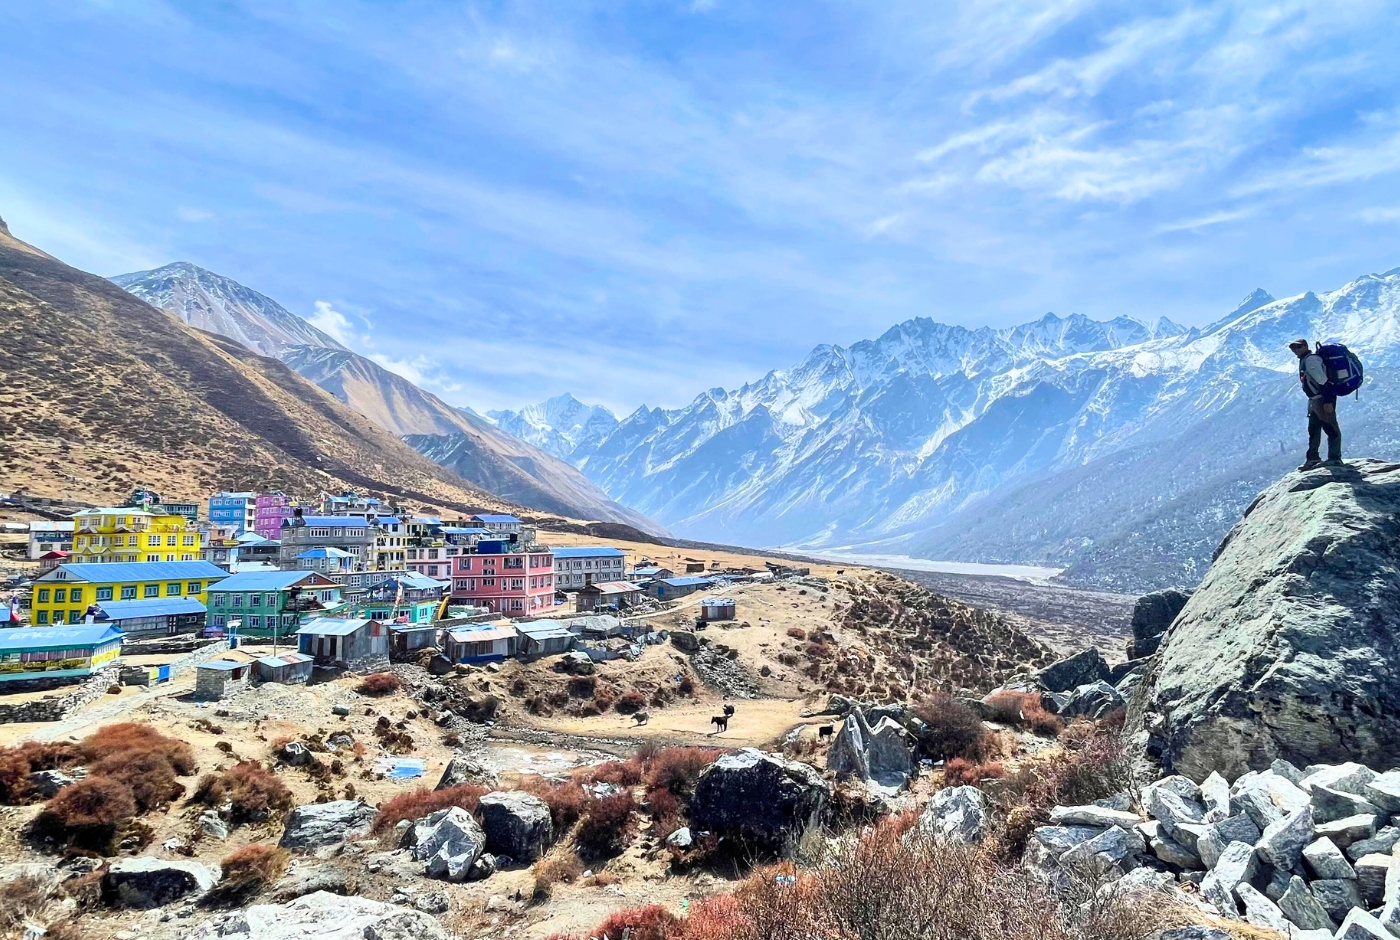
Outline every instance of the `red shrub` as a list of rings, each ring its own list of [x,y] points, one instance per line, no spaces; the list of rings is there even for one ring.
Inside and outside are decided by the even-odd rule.
[[[944,770],[944,783],[948,786],[976,785],[987,779],[998,779],[1004,776],[1004,769],[1001,763],[993,762],[973,764],[961,758],[955,758],[947,763]]]
[[[66,743],[28,742],[12,748],[0,748],[0,803],[15,805],[32,801],[37,795],[29,780],[29,775],[35,771],[65,768],[79,762],[81,755],[76,747]]]
[[[89,777],[65,787],[48,801],[36,821],[36,828],[63,840],[95,845],[104,845],[109,842],[117,826],[136,816],[137,805],[129,787],[118,781],[101,777]]]
[[[647,793],[647,811],[654,821],[658,832],[665,836],[680,827],[684,807],[680,798],[668,789],[658,789]]]
[[[197,767],[192,748],[185,742],[161,734],[150,725],[128,722],[103,727],[81,742],[80,749],[88,767],[105,758],[112,758],[115,763],[125,755],[148,753],[158,753],[165,757],[176,775],[187,776],[194,773]]]
[[[256,821],[268,818],[275,811],[287,811],[294,803],[292,793],[276,775],[255,761],[242,761],[221,775],[205,775],[192,799],[210,806],[232,805],[232,822]]]
[[[700,773],[722,755],[723,751],[713,748],[685,747],[662,748],[651,758],[645,780],[648,793],[660,789],[670,790],[678,796],[688,799],[692,794]]]
[[[629,833],[631,815],[636,809],[636,804],[631,792],[624,791],[620,793],[590,801],[576,832],[576,843],[583,854],[596,858],[614,855],[624,847]]]
[[[376,697],[388,695],[399,691],[402,687],[402,683],[398,676],[391,672],[381,672],[366,675],[356,688],[358,692],[364,695]]]
[[[126,785],[134,798],[139,811],[144,813],[165,805],[178,798],[185,789],[176,781],[176,773],[168,757],[159,751],[141,752],[126,751],[110,754],[94,762],[88,769],[91,777],[112,779]]]
[[[1063,720],[1044,709],[1039,694],[1002,691],[989,696],[986,702],[991,709],[994,720],[1017,727],[1025,728],[1040,736],[1056,737],[1065,727]]]
[[[988,733],[977,713],[947,693],[935,693],[914,709],[914,713],[923,723],[919,738],[921,749],[932,761],[947,760],[960,757],[970,761],[979,761],[985,758],[988,745]]]
[[[583,775],[591,783],[606,783],[621,786],[635,786],[642,781],[644,770],[641,759],[634,757],[623,761],[610,761],[586,769]]]
[[[803,641],[807,640],[807,635],[806,631],[799,627],[794,626],[787,629],[786,633],[788,637],[798,640]]]
[[[558,783],[551,782],[539,776],[532,775],[521,777],[519,788],[539,797],[549,806],[555,833],[562,833],[571,827],[583,815],[591,799],[578,781],[573,779]]]
[[[641,709],[647,702],[646,697],[640,692],[634,689],[625,693],[617,699],[613,706],[616,711],[622,714],[631,714]]]
[[[738,901],[731,895],[719,895],[703,899],[694,904],[685,920],[667,934],[668,940],[731,940],[735,937],[749,934],[753,928],[752,922],[744,912]]]
[[[649,905],[613,913],[591,932],[590,936],[601,938],[605,936],[613,940],[623,937],[626,930],[629,940],[668,940],[681,920],[659,905]]]
[[[373,832],[380,833],[390,830],[402,820],[413,821],[440,810],[456,806],[474,813],[480,797],[492,791],[489,787],[470,784],[463,784],[441,790],[432,790],[422,787],[394,797],[379,805],[377,814],[372,827]]]

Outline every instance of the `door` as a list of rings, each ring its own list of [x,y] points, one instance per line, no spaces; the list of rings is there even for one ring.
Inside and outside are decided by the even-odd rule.
[[[157,672],[157,682],[168,682],[171,678],[171,666],[167,664],[158,667]]]

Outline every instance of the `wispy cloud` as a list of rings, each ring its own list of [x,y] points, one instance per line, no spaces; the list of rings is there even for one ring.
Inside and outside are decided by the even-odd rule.
[[[335,309],[329,301],[317,300],[314,305],[314,312],[306,318],[308,322],[344,345],[353,346],[365,343],[365,336],[357,330],[347,317]]]
[[[1186,231],[1199,231],[1206,228],[1248,218],[1253,215],[1257,210],[1251,207],[1232,210],[1224,210],[1210,213],[1206,215],[1179,221],[1168,223],[1158,226],[1156,230],[1163,233]]]

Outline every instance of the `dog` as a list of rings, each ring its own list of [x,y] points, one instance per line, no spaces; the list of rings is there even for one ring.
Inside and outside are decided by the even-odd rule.
[[[716,726],[715,734],[726,732],[729,719],[729,715],[719,715],[711,718],[711,723]]]
[[[829,724],[818,727],[817,731],[820,742],[823,739],[828,739],[832,737],[834,733],[834,725]]]
[[[639,727],[645,725],[649,722],[649,713],[645,711],[637,711],[632,717],[636,727]]]

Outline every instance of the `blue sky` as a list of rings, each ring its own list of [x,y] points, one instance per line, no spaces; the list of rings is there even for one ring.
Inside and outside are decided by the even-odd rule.
[[[735,385],[795,361],[818,342],[849,344],[915,315],[970,325],[1006,325],[1053,312],[1210,322],[1258,285],[1281,297],[1400,265],[1400,6],[1394,3],[1096,3],[1089,0],[983,3],[793,3],[687,0],[546,3],[302,2],[169,4],[147,0],[76,1],[0,8],[0,212],[17,235],[76,265],[108,276],[187,259],[260,290],[452,401],[482,410],[526,404],[566,390],[625,412],[642,403],[679,406],[706,387]]]

